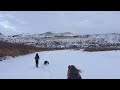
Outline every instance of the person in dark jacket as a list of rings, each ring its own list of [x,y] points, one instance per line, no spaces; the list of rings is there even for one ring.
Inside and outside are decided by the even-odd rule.
[[[38,69],[39,57],[38,53],[37,52],[35,58],[36,66]]]
[[[81,75],[79,74],[82,72],[73,65],[69,65],[68,68],[67,79],[82,79]]]

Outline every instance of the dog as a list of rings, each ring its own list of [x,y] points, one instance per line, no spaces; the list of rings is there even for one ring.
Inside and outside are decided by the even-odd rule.
[[[48,65],[50,63],[48,61],[44,61],[44,65]]]
[[[82,79],[81,74],[80,76],[81,70],[77,69],[74,65],[69,65],[68,68],[67,79]]]

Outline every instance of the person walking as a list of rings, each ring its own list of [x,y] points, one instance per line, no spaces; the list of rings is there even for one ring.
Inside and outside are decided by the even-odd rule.
[[[37,52],[35,58],[36,67],[38,68],[39,60],[39,56]]]

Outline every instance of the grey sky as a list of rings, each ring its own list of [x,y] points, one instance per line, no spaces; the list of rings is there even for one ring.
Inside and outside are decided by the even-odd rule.
[[[0,14],[0,32],[7,35],[21,33],[43,33],[48,31],[59,32],[69,32],[82,34],[86,34],[103,33],[120,33],[120,11],[1,11]]]

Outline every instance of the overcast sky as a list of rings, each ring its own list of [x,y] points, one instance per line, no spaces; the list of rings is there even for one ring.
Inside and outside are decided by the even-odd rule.
[[[98,33],[96,34],[103,33],[120,33],[120,11],[0,11],[0,32],[6,35],[16,34],[19,33],[43,33],[48,31],[57,32],[69,32],[83,34],[93,34]]]

